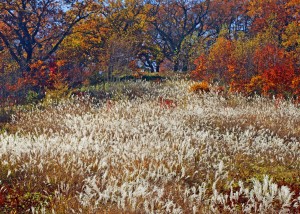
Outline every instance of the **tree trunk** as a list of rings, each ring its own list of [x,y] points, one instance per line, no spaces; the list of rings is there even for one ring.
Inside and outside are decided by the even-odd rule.
[[[176,60],[174,63],[174,72],[180,71],[179,70],[179,60]]]
[[[148,62],[148,64],[150,68],[150,72],[152,73],[156,72],[155,71],[154,67],[151,62]]]
[[[157,64],[155,69],[157,73],[160,71],[160,63]]]
[[[188,70],[188,59],[186,56],[185,59],[183,61],[182,71],[185,72],[189,71]]]

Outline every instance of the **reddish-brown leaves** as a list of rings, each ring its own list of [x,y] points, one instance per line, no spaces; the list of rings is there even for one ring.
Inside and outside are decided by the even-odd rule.
[[[163,98],[164,97],[159,97],[159,104],[161,109],[172,109],[176,107],[177,107],[177,102],[175,100]]]

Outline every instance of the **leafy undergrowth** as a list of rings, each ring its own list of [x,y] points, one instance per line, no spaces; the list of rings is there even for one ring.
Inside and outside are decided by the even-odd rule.
[[[288,101],[276,101],[261,97],[245,97],[212,90],[208,92],[194,93],[188,91],[193,83],[186,81],[167,81],[160,84],[145,82],[126,82],[127,90],[142,88],[147,93],[134,97],[94,102],[91,98],[79,97],[64,101],[56,105],[44,107],[35,106],[32,110],[20,113],[13,121],[12,125],[19,128],[16,133],[1,133],[0,138],[0,213],[189,213],[300,213],[300,109]]]

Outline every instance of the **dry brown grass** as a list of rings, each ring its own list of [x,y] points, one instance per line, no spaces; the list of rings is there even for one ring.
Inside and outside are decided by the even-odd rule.
[[[231,213],[242,213],[242,206],[251,206],[251,194],[261,197],[266,200],[267,196],[256,193],[253,189],[259,187],[257,181],[263,182],[265,175],[270,176],[279,188],[286,185],[293,193],[289,210],[293,213],[300,212],[297,199],[300,194],[300,162],[299,155],[300,117],[297,109],[288,102],[282,102],[279,107],[274,105],[273,100],[258,97],[246,98],[236,95],[208,92],[200,96],[188,93],[189,83],[166,82],[158,87],[145,83],[148,91],[153,91],[151,95],[131,100],[115,100],[108,111],[106,101],[95,105],[90,99],[70,100],[54,106],[38,106],[33,110],[20,112],[12,124],[19,129],[15,134],[1,134],[0,169],[0,212],[30,213],[33,206],[39,213],[44,209],[48,212],[65,213],[150,213],[150,209],[158,213]],[[275,201],[256,213],[273,212],[283,210],[281,200],[277,194]],[[160,108],[159,96],[177,103],[171,108]],[[238,181],[243,182],[245,192],[236,199],[232,199],[222,202],[227,194],[228,199],[232,194],[241,191]],[[252,203],[262,207],[262,201],[256,201]],[[247,212],[253,213],[255,209],[250,207]],[[245,194],[247,187],[252,193]]]

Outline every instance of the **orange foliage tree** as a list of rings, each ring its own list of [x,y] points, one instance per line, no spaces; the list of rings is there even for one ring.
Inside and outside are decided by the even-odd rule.
[[[254,0],[252,1],[237,1],[240,5],[238,14],[229,10],[234,7],[233,1],[226,1],[222,3],[215,1],[211,4],[216,4],[212,14],[216,15],[220,18],[223,14],[225,20],[219,19],[210,26],[217,28],[224,24],[223,31],[221,31],[213,44],[207,47],[207,50],[200,55],[195,61],[196,68],[191,72],[191,76],[196,79],[202,79],[212,81],[216,80],[230,86],[231,91],[240,91],[248,94],[257,93],[268,95],[300,96],[300,73],[299,69],[300,63],[300,52],[299,45],[300,41],[299,8],[299,0],[286,0],[282,1],[274,0]],[[242,32],[232,32],[231,27],[236,24],[227,19],[228,17],[243,16],[244,21],[251,19],[250,26],[248,22]]]
[[[201,79],[211,81],[217,81],[226,85],[230,85],[230,89],[233,91],[238,91],[246,93],[254,93],[254,92],[266,95],[299,95],[299,68],[295,62],[293,54],[280,47],[275,43],[267,43],[267,39],[262,44],[263,40],[255,38],[251,40],[231,40],[223,37],[219,37],[213,46],[209,50],[208,54],[202,54],[195,60],[196,68],[191,72],[191,76],[196,79]]]
[[[264,47],[256,50],[254,57],[254,61],[257,67],[257,75],[261,77],[262,83],[262,87],[261,89],[264,94],[277,94],[292,93],[292,82],[295,77],[295,71],[292,59],[286,51],[273,45],[267,45]]]
[[[233,42],[221,35],[216,41],[207,54],[203,54],[198,58],[195,61],[196,66],[195,70],[193,70],[191,74],[193,78],[200,79],[204,79],[208,81],[220,81],[221,83],[228,84],[230,83],[230,80],[234,73],[235,69],[235,65],[233,56],[234,44]]]
[[[48,77],[51,69],[50,61],[65,38],[72,33],[73,27],[79,22],[87,17],[94,12],[94,1],[87,0],[83,1],[67,1],[47,0],[39,1],[35,0],[31,1],[23,0],[4,0],[0,2],[0,45],[10,56],[10,60],[17,64],[17,67],[14,71],[14,79],[7,76],[5,78],[12,81],[7,81],[6,86],[7,91],[24,91],[24,93],[17,93],[18,96],[24,96],[27,90],[32,90],[37,85],[42,86],[39,82],[48,80],[37,80],[46,76],[42,73],[46,71]],[[47,69],[44,68],[45,64],[49,65]],[[37,65],[43,66],[38,69]]]

